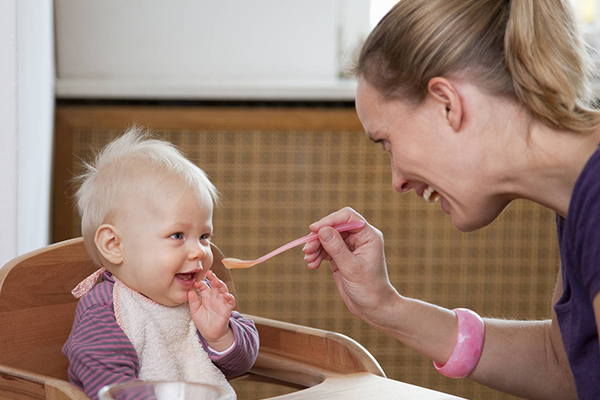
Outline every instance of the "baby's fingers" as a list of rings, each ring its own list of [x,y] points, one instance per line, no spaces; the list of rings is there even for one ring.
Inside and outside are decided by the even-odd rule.
[[[205,298],[211,295],[210,294],[211,289],[209,285],[203,280],[202,281],[198,281],[194,284],[197,289],[199,290],[200,298]]]
[[[191,290],[187,292],[189,306],[192,314],[201,306],[201,302],[198,296],[194,290]]]
[[[232,307],[235,306],[235,297],[230,293],[226,293],[223,297],[225,302]]]
[[[221,293],[228,293],[228,289],[226,284],[215,275],[212,271],[208,271],[207,276],[208,279],[212,287],[212,288],[216,289]]]

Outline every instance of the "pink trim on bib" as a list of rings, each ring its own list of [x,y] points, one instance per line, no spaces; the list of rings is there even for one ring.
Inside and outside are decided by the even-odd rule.
[[[76,298],[80,298],[89,292],[97,282],[99,277],[107,270],[103,267],[96,271],[86,278],[75,287],[70,293]]]

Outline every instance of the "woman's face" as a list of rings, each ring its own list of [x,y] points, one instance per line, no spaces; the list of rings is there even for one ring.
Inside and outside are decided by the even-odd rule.
[[[381,144],[390,155],[394,189],[402,194],[412,189],[429,203],[439,198],[441,209],[452,217],[453,223],[457,229],[466,232],[478,229],[491,223],[510,202],[501,196],[491,187],[486,175],[487,168],[485,153],[486,142],[480,132],[490,127],[464,118],[458,131],[448,120],[449,110],[451,106],[432,96],[428,96],[424,102],[416,107],[397,99],[384,99],[373,86],[363,79],[359,79],[356,100],[357,112],[370,140]]]

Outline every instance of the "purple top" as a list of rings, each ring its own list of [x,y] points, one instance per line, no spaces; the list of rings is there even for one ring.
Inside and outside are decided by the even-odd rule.
[[[92,399],[97,399],[98,390],[106,385],[139,380],[139,360],[133,345],[117,323],[113,306],[113,291],[114,281],[110,273],[105,273],[102,281],[79,300],[71,333],[63,348],[63,352],[68,358],[70,363],[68,373],[70,382],[81,389]],[[223,353],[217,353],[211,349],[198,332],[199,339],[212,362],[228,377],[240,375],[248,371],[256,361],[259,345],[259,336],[253,321],[245,318],[234,310],[229,320],[235,339],[234,347]]]
[[[561,270],[564,290],[561,298],[554,306],[566,351],[575,380],[579,400],[600,399],[600,356],[598,332],[592,301],[600,289],[600,149],[598,149],[588,161],[575,185],[569,206],[567,220],[557,215],[557,225],[561,262]]]

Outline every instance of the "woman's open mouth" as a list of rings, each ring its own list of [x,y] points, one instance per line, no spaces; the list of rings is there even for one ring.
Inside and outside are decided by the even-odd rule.
[[[424,190],[423,195],[423,197],[425,201],[429,203],[432,202],[439,200],[440,196],[438,192],[433,188],[433,187],[429,186]]]

